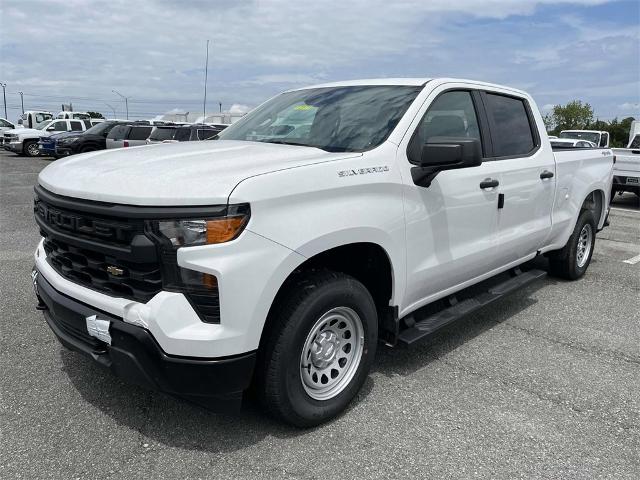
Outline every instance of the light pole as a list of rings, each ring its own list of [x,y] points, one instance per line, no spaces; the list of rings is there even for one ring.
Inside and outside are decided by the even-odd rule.
[[[21,91],[17,92],[20,94],[21,100],[21,106],[22,114],[24,114],[24,107],[23,96],[23,92]]]
[[[117,91],[116,90],[112,90],[112,92],[118,95],[122,98],[123,98],[125,102],[126,112],[126,118],[128,121],[128,98]]]
[[[105,102],[104,101],[105,105],[107,105],[113,112],[113,118],[116,119],[116,112],[114,107],[109,104]]]
[[[0,83],[0,87],[1,85],[3,90],[4,108],[5,118],[6,119],[8,115],[7,114],[6,95],[6,83]]]

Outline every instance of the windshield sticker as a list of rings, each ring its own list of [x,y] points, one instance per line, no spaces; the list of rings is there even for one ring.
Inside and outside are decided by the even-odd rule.
[[[343,177],[361,175],[376,173],[380,173],[389,171],[389,167],[385,165],[385,166],[370,167],[357,169],[345,170],[337,172],[339,177]]]
[[[303,111],[310,110],[315,108],[309,105],[303,104],[304,105],[299,105],[295,107],[294,106],[294,110]]]

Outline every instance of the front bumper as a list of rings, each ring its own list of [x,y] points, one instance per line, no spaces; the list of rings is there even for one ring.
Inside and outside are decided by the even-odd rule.
[[[5,143],[3,146],[4,149],[16,153],[22,153],[23,149],[23,143],[18,141],[11,141],[13,142]]]
[[[166,354],[146,329],[126,323],[122,319],[79,302],[56,290],[42,274],[38,274],[34,282],[39,302],[39,308],[43,310],[46,321],[61,343],[70,349],[82,353],[127,381],[155,390],[164,392],[216,410],[236,410],[240,405],[243,392],[249,387],[255,363],[256,353],[252,352],[225,358],[196,358]],[[87,333],[87,317],[95,316],[109,322],[110,345],[91,336]]]
[[[73,153],[72,149],[69,147],[64,147],[56,146],[54,150],[54,152],[55,156],[62,157],[72,155]]]

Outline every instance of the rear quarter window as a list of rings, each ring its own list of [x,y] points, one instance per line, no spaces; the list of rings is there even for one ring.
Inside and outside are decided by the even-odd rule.
[[[114,127],[109,133],[107,137],[108,138],[114,140],[121,140],[126,138],[128,132],[131,127],[126,125],[121,125]]]
[[[534,149],[536,144],[526,105],[523,99],[491,93],[487,93],[485,99],[485,105],[489,119],[494,157],[517,156],[526,155]]]

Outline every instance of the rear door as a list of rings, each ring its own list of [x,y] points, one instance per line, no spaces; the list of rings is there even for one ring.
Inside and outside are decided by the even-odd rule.
[[[499,192],[503,197],[499,199],[498,218],[498,247],[504,265],[517,261],[541,248],[551,229],[551,214],[553,207],[556,183],[555,170],[555,158],[547,143],[543,149],[541,142],[541,135],[534,117],[533,110],[527,99],[497,91],[484,91],[481,96],[490,130],[492,149],[489,161],[497,165],[500,171],[500,183]]]
[[[71,120],[69,121],[70,125],[70,131],[85,131],[86,129],[85,125],[82,121],[78,120]]]

